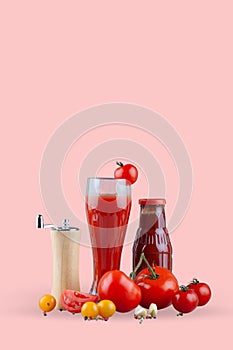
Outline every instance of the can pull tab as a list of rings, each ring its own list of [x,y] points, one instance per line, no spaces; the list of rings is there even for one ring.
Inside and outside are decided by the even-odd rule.
[[[38,216],[37,214],[36,221],[36,227],[37,229],[50,228],[58,229],[55,225],[51,224],[44,224],[44,219],[42,215],[40,213]]]

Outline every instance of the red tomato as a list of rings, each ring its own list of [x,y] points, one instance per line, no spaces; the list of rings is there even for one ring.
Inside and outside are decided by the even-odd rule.
[[[201,282],[194,278],[190,284],[189,283],[188,288],[194,290],[198,297],[199,301],[198,306],[202,306],[206,304],[210,300],[211,296],[211,290],[207,283]]]
[[[98,296],[90,294],[85,293],[81,293],[73,290],[65,290],[62,292],[61,299],[61,303],[64,309],[68,311],[73,313],[77,313],[81,312],[81,308],[83,304],[89,301],[96,302],[98,301]]]
[[[154,267],[150,267],[154,270],[154,276],[152,276],[152,272],[150,272],[148,268],[143,269],[136,277],[135,282],[140,288],[142,293],[142,297],[140,305],[145,308],[149,308],[151,303],[155,303],[158,309],[166,308],[168,306],[172,303],[172,298],[175,293],[179,288],[178,282],[174,275],[168,269],[158,266]]]
[[[131,184],[135,183],[138,177],[138,171],[136,167],[134,165],[130,164],[123,165],[123,163],[119,162],[117,162],[117,165],[121,166],[115,170],[114,174],[114,178],[119,179],[124,179],[128,180]]]
[[[181,286],[179,291],[173,296],[172,303],[174,308],[182,314],[184,313],[188,313],[192,311],[197,307],[198,303],[198,297],[196,293],[192,290],[185,286]]]
[[[105,273],[101,278],[98,284],[98,288],[97,288],[100,299],[104,300],[105,299],[111,300],[116,306],[116,310],[120,312],[127,312],[137,307],[140,302],[141,298],[141,291],[139,287],[124,273],[118,270],[113,270]]]

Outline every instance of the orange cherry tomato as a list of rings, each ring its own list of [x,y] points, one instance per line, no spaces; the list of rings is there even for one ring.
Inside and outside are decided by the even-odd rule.
[[[91,318],[96,318],[99,314],[97,304],[94,302],[90,302],[92,301],[88,302],[87,302],[82,305],[81,312],[82,316],[87,319],[88,318],[93,319]]]
[[[39,305],[40,309],[44,312],[44,315],[46,315],[46,313],[51,311],[55,308],[56,304],[56,300],[53,296],[49,294],[46,294],[42,296],[39,301]]]
[[[97,304],[99,313],[99,315],[103,317],[104,318],[108,318],[112,316],[115,312],[116,311],[116,307],[114,303],[112,301],[108,300],[102,300]]]

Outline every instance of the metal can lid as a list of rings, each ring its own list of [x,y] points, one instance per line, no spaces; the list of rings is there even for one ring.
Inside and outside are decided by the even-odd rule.
[[[166,200],[162,198],[142,198],[144,199],[139,199],[139,204],[142,205],[164,205],[166,204]]]

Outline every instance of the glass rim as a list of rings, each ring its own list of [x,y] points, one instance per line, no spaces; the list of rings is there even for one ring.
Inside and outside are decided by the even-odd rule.
[[[130,184],[128,180],[126,179],[119,179],[108,177],[88,177],[87,180],[106,180],[121,181],[125,181],[129,183]]]

